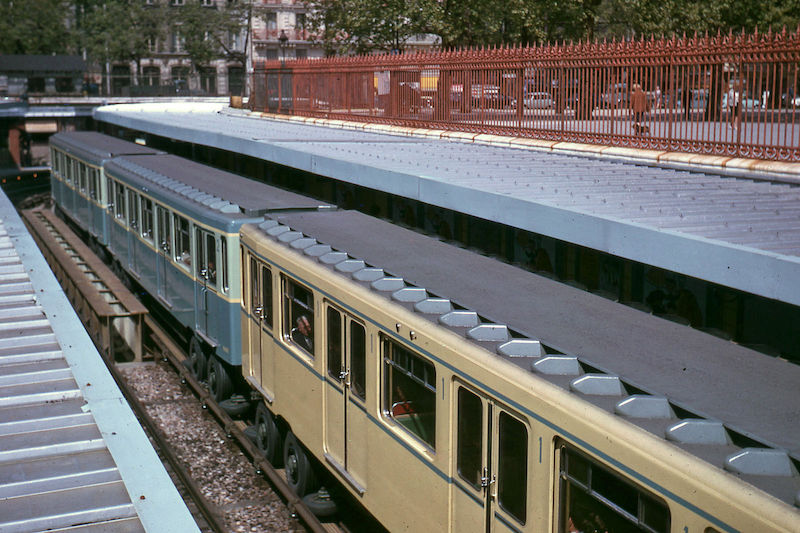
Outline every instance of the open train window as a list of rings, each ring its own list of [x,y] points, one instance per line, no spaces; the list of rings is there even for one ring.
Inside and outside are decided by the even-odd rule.
[[[87,173],[88,169],[84,162],[79,162],[78,165],[79,172],[78,173],[78,179],[77,181],[80,192],[84,193],[87,189]]]
[[[114,188],[115,192],[114,197],[114,214],[116,218],[124,221],[126,217],[125,200],[125,187],[120,183],[114,181]]]
[[[409,431],[435,450],[436,404],[436,373],[434,365],[384,335],[382,342],[384,369],[384,414]]]
[[[174,257],[177,262],[187,268],[191,268],[191,251],[189,221],[185,218],[177,214],[173,214],[173,220],[175,235],[175,240]]]
[[[129,206],[128,215],[129,215],[128,220],[129,224],[132,229],[138,230],[139,224],[138,218],[139,208],[139,195],[132,189],[127,189],[128,197],[128,208]]]
[[[170,225],[171,219],[168,212],[164,207],[156,206],[157,227],[158,237],[158,248],[165,254],[170,255],[172,247],[171,229]]]
[[[217,287],[216,240],[214,234],[196,227],[195,238],[196,245],[195,262],[198,276],[202,279],[206,280],[207,284],[213,287]]]
[[[91,199],[96,200],[98,199],[99,183],[99,170],[93,167],[89,169],[89,195]]]
[[[290,278],[283,276],[282,281],[284,306],[283,311],[283,337],[302,349],[310,355],[314,356],[314,337],[313,333],[314,319],[314,299],[312,291]]]
[[[560,513],[559,532],[566,533],[573,531],[614,531],[652,533],[667,533],[670,528],[670,511],[663,501],[569,445],[561,444],[560,449],[561,458],[560,475]]]
[[[143,196],[141,199],[141,234],[144,239],[153,244],[154,214],[154,208],[152,200]]]

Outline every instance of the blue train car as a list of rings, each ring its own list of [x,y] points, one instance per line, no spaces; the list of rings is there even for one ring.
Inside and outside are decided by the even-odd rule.
[[[70,218],[99,242],[104,245],[108,242],[108,237],[104,212],[109,203],[103,164],[107,160],[120,155],[134,155],[155,154],[160,152],[151,148],[93,132],[69,132],[53,135],[50,140],[52,174],[51,179],[51,192],[56,203]]]
[[[134,279],[166,309],[192,335],[189,347],[193,369],[200,378],[207,378],[212,394],[219,400],[229,397],[240,374],[241,358],[239,227],[245,223],[262,221],[269,212],[324,207],[314,200],[184,159],[96,133],[77,132],[55,135],[52,146],[61,178],[53,188],[53,196],[57,205],[95,238],[108,255],[114,267]]]

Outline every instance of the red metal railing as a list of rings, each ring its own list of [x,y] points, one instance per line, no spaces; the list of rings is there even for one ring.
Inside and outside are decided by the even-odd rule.
[[[344,57],[284,63],[273,61],[255,67],[251,108],[298,115],[544,139],[793,162],[800,162],[800,28],[793,32],[735,34],[646,40],[435,52],[400,55]]]

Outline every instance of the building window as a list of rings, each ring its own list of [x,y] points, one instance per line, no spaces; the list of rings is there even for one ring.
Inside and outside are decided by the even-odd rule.
[[[147,66],[142,68],[142,85],[149,86],[156,86],[160,85],[160,71],[159,67],[153,66]]]
[[[179,6],[184,5],[184,0],[171,0],[171,4],[174,6]]]
[[[436,391],[436,374],[434,365],[387,337],[382,338],[384,368],[384,413],[393,420],[427,444],[435,449]]]
[[[174,30],[171,36],[171,48],[172,52],[183,52],[185,48],[185,39],[178,30]]]
[[[304,13],[297,13],[295,17],[295,27],[296,29],[301,30],[305,29],[307,21],[306,18],[306,14]]]
[[[296,59],[306,59],[308,56],[308,49],[299,48],[295,51],[296,55]]]
[[[273,12],[266,13],[266,25],[268,30],[277,30],[277,13]]]
[[[200,68],[200,81],[201,89],[206,93],[210,95],[215,95],[217,92],[217,83],[216,68]]]

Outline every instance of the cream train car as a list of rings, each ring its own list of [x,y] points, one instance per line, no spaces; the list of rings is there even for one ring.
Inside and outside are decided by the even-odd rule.
[[[800,368],[691,329],[643,313],[470,252],[352,211],[274,214],[272,221],[242,226],[244,377],[262,397],[257,416],[258,444],[273,462],[285,462],[288,482],[301,494],[314,490],[315,473],[324,467],[390,531],[516,532],[629,531],[686,533],[800,531],[800,484],[797,471],[797,396]]]

